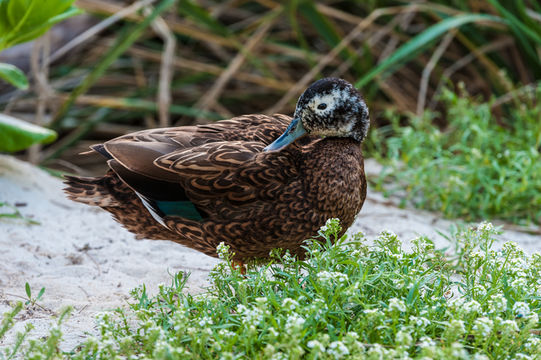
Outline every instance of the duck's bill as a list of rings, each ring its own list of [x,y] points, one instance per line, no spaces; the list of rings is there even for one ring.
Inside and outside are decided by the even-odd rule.
[[[297,139],[305,135],[306,131],[302,125],[302,122],[298,118],[294,118],[283,134],[271,144],[264,148],[264,151],[277,151],[282,149],[292,143]]]

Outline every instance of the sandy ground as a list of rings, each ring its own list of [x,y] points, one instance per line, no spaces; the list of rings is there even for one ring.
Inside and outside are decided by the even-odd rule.
[[[34,324],[33,337],[40,337],[47,334],[51,323],[51,315],[58,312],[63,306],[70,305],[74,307],[73,314],[63,327],[65,350],[71,349],[87,336],[96,332],[94,317],[97,312],[110,310],[126,304],[131,289],[144,283],[152,294],[160,283],[170,284],[170,274],[180,271],[187,271],[191,273],[187,291],[194,292],[202,291],[206,284],[207,275],[217,260],[171,242],[161,241],[137,240],[112,219],[105,211],[69,201],[63,194],[61,180],[37,168],[8,156],[0,156],[0,201],[20,205],[19,210],[26,216],[38,221],[40,225],[29,225],[19,220],[0,219],[0,313],[8,311],[10,302],[25,298],[25,282],[30,283],[34,295],[44,286],[45,293],[38,305],[25,310],[19,315],[15,330],[22,330],[27,322]],[[437,215],[412,209],[399,209],[380,194],[369,191],[369,197],[350,232],[362,231],[370,240],[383,230],[393,230],[404,242],[422,234],[427,235],[436,240],[437,246],[446,246],[446,241],[437,231],[448,232],[451,222],[439,219]],[[513,239],[530,252],[541,250],[541,237],[520,232],[507,231],[502,237],[503,241]],[[366,166],[368,175],[377,172],[377,164],[369,161]],[[0,347],[14,341],[12,330],[0,343]],[[8,212],[7,208],[0,208],[1,212]]]

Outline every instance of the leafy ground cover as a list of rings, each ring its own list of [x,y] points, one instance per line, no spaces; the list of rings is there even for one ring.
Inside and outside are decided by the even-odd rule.
[[[421,117],[412,115],[407,126],[401,125],[397,114],[390,114],[391,126],[372,130],[372,138],[375,148],[374,155],[387,166],[376,182],[377,188],[389,194],[398,192],[419,207],[442,212],[445,216],[470,220],[498,218],[524,224],[541,222],[541,121],[541,105],[536,100],[541,94],[541,87],[538,87],[509,107],[509,114],[498,119],[493,113],[492,102],[479,101],[462,92],[444,91],[442,98],[447,109],[443,115],[449,124],[442,130],[434,121],[435,113],[427,112]]]
[[[22,334],[16,344],[19,354],[35,359],[62,357],[80,359],[143,358],[168,359],[194,358],[203,359],[266,359],[427,358],[457,359],[471,357],[478,359],[535,358],[541,351],[539,314],[541,310],[541,254],[526,255],[515,243],[505,243],[500,251],[493,249],[495,230],[489,222],[457,232],[453,239],[456,247],[451,256],[443,250],[436,250],[430,240],[422,237],[414,240],[412,251],[403,250],[397,236],[386,231],[369,247],[361,234],[347,241],[345,237],[330,245],[339,230],[338,220],[330,220],[320,232],[320,241],[307,241],[307,258],[300,262],[288,255],[276,256],[270,264],[250,267],[244,276],[232,265],[227,247],[219,248],[223,261],[211,272],[212,284],[204,294],[190,295],[183,291],[187,275],[180,273],[173,277],[172,286],[161,286],[157,296],[149,296],[143,285],[132,292],[133,300],[128,308],[102,314],[99,318],[99,335],[88,339],[71,352],[61,353],[58,346],[61,336],[61,319],[47,339],[26,341]],[[18,304],[10,313],[4,314],[0,337],[8,330],[22,304]],[[11,358],[13,349],[4,349],[4,358]]]

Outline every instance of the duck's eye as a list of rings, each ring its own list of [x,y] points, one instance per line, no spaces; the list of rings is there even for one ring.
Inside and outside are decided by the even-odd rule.
[[[327,104],[325,103],[320,103],[317,107],[317,109],[322,110],[326,109],[327,108]]]

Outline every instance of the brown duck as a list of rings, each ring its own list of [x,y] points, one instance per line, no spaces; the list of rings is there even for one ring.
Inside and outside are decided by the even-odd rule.
[[[119,137],[91,148],[106,158],[110,169],[103,177],[91,178],[66,176],[66,192],[71,200],[101,207],[114,215],[115,219],[140,238],[174,241],[212,256],[217,256],[216,249],[221,241],[230,246],[238,261],[256,257],[267,257],[272,248],[281,248],[302,256],[302,241],[314,235],[328,218],[340,218],[344,231],[353,223],[365,200],[366,186],[361,145],[369,127],[368,110],[359,92],[348,82],[333,77],[314,82],[299,98],[293,118],[283,115],[245,115],[207,125],[146,130]]]

